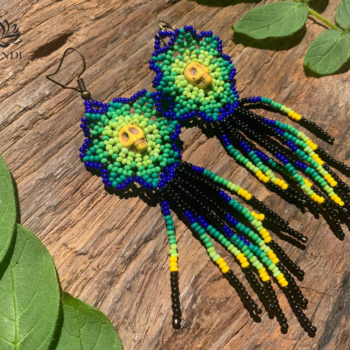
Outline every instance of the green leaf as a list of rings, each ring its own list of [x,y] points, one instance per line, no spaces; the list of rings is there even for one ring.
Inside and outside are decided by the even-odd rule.
[[[273,37],[283,37],[291,35],[301,29],[304,25],[308,16],[308,8],[303,4],[287,1],[277,2],[267,5],[255,8],[244,15],[242,19],[234,26],[234,31],[240,33],[247,35],[255,39],[263,39]]]
[[[327,30],[315,39],[311,44],[306,54],[304,61],[304,65],[316,73],[322,75],[332,74],[339,70],[346,62],[350,57],[350,34],[335,30]]]
[[[17,213],[16,205],[15,192],[13,183],[11,175],[2,157],[0,155],[0,263],[2,262],[15,238]]]
[[[49,348],[57,323],[59,312],[59,304],[60,300],[59,289],[55,268],[51,257],[47,250],[36,236],[24,227],[17,225],[17,235],[14,249],[11,260],[0,281],[0,328],[1,332],[0,341],[0,350],[45,350]]]
[[[338,25],[347,30],[349,30],[350,28],[350,0],[342,0],[337,8],[335,18]]]
[[[56,350],[122,350],[123,348],[120,339],[108,318],[100,311],[85,303],[73,297],[65,292],[62,300],[63,308],[63,327],[59,341]]]

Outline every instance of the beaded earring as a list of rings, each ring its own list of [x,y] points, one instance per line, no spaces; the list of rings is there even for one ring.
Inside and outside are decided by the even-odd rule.
[[[325,161],[350,177],[350,168],[334,159],[297,128],[279,121],[261,117],[250,110],[252,104],[266,105],[281,112],[327,141],[332,144],[334,139],[319,127],[291,109],[262,96],[239,99],[234,80],[236,70],[230,57],[222,52],[222,40],[211,31],[198,33],[191,25],[177,30],[163,20],[159,24],[160,29],[155,38],[154,52],[150,61],[150,69],[156,73],[153,83],[156,90],[162,92],[166,102],[158,109],[168,120],[177,120],[183,125],[195,118],[213,126],[216,136],[220,139],[228,154],[254,174],[268,188],[300,208],[307,207],[317,216],[321,212],[328,221],[335,235],[340,239],[345,239],[341,223],[345,223],[350,229],[350,188],[330,168]],[[267,155],[259,147],[265,148],[274,158]]]
[[[102,181],[106,188],[114,191],[135,191],[135,183],[152,193],[159,202],[165,222],[170,247],[169,252],[170,256],[169,260],[173,317],[173,327],[177,329],[182,327],[178,279],[178,248],[172,210],[184,217],[194,233],[201,241],[211,259],[219,268],[230,284],[237,292],[246,308],[253,318],[258,318],[262,312],[214,246],[213,239],[219,243],[232,254],[235,261],[239,263],[249,283],[271,316],[275,316],[283,332],[287,332],[288,328],[287,320],[280,306],[271,281],[275,281],[285,294],[302,327],[312,336],[317,331],[302,310],[306,308],[308,303],[291,274],[302,280],[304,272],[292,261],[278,244],[274,242],[262,222],[294,235],[301,235],[291,229],[285,221],[245,190],[208,170],[182,161],[181,152],[177,144],[181,128],[178,121],[164,118],[158,109],[163,108],[164,95],[160,92],[139,91],[130,98],[114,98],[109,104],[91,99],[91,94],[86,90],[81,71],[77,80],[79,88],[71,88],[79,92],[85,101],[85,115],[81,120],[81,126],[85,139],[80,149],[80,157],[87,170],[102,177]],[[234,199],[223,189],[233,192],[266,214],[259,214],[250,210]],[[63,59],[70,50],[80,51],[70,47],[65,52],[56,72],[47,77],[52,81],[57,83],[52,77],[60,69]],[[59,83],[62,87],[69,88]]]

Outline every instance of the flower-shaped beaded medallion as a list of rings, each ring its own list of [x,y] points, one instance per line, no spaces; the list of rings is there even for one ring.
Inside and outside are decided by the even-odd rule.
[[[155,40],[155,50],[150,61],[150,68],[155,71],[156,75],[154,82],[156,89],[171,97],[174,104],[175,119],[182,120],[198,116],[209,122],[220,120],[233,111],[238,105],[238,95],[235,87],[234,78],[236,71],[229,56],[222,53],[222,41],[210,31],[197,33],[193,26],[187,26],[173,31],[160,30]],[[169,40],[167,46],[161,46],[161,39]]]
[[[107,104],[95,101],[85,101],[86,112],[81,125],[86,138],[80,150],[80,156],[88,169],[100,169],[104,185],[123,191],[129,185],[135,182],[150,190],[155,189],[161,180],[161,174],[167,166],[172,166],[180,161],[180,153],[173,142],[178,136],[180,129],[177,121],[168,120],[164,118],[156,111],[155,104],[156,93],[151,93],[144,90],[129,98],[116,98]]]

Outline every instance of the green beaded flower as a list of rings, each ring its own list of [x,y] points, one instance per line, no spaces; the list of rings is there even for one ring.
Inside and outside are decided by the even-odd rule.
[[[85,118],[82,119],[82,127],[87,138],[80,150],[82,158],[87,168],[101,170],[103,181],[107,187],[112,187],[121,190],[135,181],[149,189],[155,189],[160,180],[160,175],[165,169],[179,162],[180,158],[178,148],[171,143],[178,137],[179,129],[178,122],[165,119],[156,111],[155,104],[156,93],[151,93],[144,90],[129,99],[123,98],[118,98],[106,105],[96,101],[85,103],[86,109]]]
[[[155,41],[155,51],[150,62],[150,68],[157,74],[153,82],[157,90],[162,91],[165,96],[171,97],[172,107],[169,115],[164,111],[166,116],[181,120],[198,116],[209,122],[220,120],[232,112],[238,104],[238,96],[234,82],[235,69],[229,56],[222,53],[222,41],[210,31],[198,33],[190,26],[186,26],[182,29],[175,29],[175,31],[159,31]],[[167,46],[161,48],[161,42],[165,39],[170,39]]]

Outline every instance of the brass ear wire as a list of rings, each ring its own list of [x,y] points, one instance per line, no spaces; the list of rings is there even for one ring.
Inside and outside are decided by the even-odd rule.
[[[89,100],[91,99],[91,95],[89,91],[87,91],[83,78],[81,78],[81,75],[85,72],[86,68],[86,63],[84,55],[76,48],[72,47],[70,47],[65,50],[59,63],[58,67],[55,72],[46,76],[46,78],[56,84],[65,89],[71,89],[76,91],[80,93],[82,98],[85,100]],[[82,71],[78,74],[77,79],[78,88],[62,84],[59,82],[53,79],[52,77],[58,73],[61,68],[62,65],[65,58],[70,51],[76,51],[80,56],[82,60],[83,64]]]
[[[160,20],[158,23],[158,25],[161,30],[172,29],[174,32],[175,30],[175,28],[169,23],[163,20]]]
[[[175,31],[175,28],[169,23],[163,20],[161,20],[158,22],[158,26],[161,30],[165,30],[170,29],[174,31]],[[166,45],[167,47],[167,43],[163,40],[165,39],[162,38],[157,34],[158,39],[161,40],[165,47]]]

